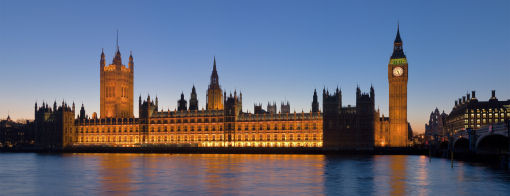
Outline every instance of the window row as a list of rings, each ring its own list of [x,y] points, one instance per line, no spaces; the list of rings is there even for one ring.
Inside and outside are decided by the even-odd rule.
[[[234,141],[309,141],[311,140],[316,141],[320,141],[322,138],[320,134],[239,134],[228,136],[231,138],[226,138],[227,140]],[[161,136],[151,136],[148,138],[148,142],[187,142],[210,141],[224,141],[224,134],[218,134],[216,135],[183,135]],[[101,143],[112,142],[125,142],[138,143],[142,142],[139,140],[140,136],[102,136],[88,137],[78,137],[78,143],[86,142],[97,142]]]
[[[195,119],[191,118],[193,119],[180,119],[162,120],[151,120],[151,124],[166,124],[171,123],[169,124],[180,123],[207,123],[212,122],[210,123],[219,122],[223,122],[223,118],[201,118]]]

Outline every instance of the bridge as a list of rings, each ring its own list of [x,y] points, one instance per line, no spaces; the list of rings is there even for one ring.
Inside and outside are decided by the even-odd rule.
[[[468,129],[455,133],[450,140],[450,145],[455,153],[473,153],[483,155],[496,155],[510,152],[509,139],[510,141],[510,131],[509,129],[510,125],[510,121],[507,120],[506,122],[497,123],[495,124],[487,125],[478,129]]]

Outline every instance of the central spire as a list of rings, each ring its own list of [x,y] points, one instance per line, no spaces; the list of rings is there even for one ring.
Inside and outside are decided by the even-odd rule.
[[[218,75],[216,67],[216,61],[214,56],[213,66],[213,70],[211,76],[211,80],[210,85],[213,86],[218,86],[219,84],[218,79]]]
[[[397,33],[394,43],[402,43],[402,42],[399,31],[399,23],[397,26]]]
[[[118,42],[119,38],[118,40],[119,34],[119,30],[117,29],[116,43],[117,51],[119,51],[119,46]]]
[[[121,57],[120,48],[118,42],[118,29],[117,32],[116,45],[117,49],[116,54],[113,60],[112,64],[118,65],[122,65],[122,61]]]
[[[391,59],[395,59],[406,58],[406,57],[403,50],[403,45],[400,34],[399,29],[399,23],[397,26],[397,32],[396,37],[394,43],[394,49],[392,54]]]
[[[217,77],[218,76],[216,66],[216,61],[214,56],[213,69],[212,75]]]

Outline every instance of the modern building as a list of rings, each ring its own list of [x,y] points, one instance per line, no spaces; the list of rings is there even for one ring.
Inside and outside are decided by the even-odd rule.
[[[476,97],[475,91],[472,91],[471,97],[469,93],[455,101],[455,105],[452,110],[446,118],[446,129],[451,135],[459,131],[465,130],[469,128],[474,129],[478,129],[485,125],[494,124],[502,122],[506,120],[510,119],[510,100],[500,101],[497,99],[495,90],[493,90],[490,99],[487,101],[479,101]]]

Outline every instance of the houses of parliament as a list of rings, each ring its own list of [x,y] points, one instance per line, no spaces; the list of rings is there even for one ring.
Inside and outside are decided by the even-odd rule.
[[[131,53],[127,66],[122,62],[122,56],[118,45],[111,64],[107,65],[104,51],[100,56],[100,109],[99,116],[95,113],[87,114],[83,104],[77,112],[74,102],[71,104],[54,102],[52,106],[48,103],[35,104],[35,124],[36,143],[45,148],[94,147],[158,147],[162,146],[185,147],[318,147],[341,150],[371,150],[375,147],[385,146],[394,147],[404,147],[408,146],[407,93],[408,64],[403,49],[399,31],[398,29],[388,67],[389,96],[389,117],[380,116],[380,112],[375,109],[375,91],[372,86],[368,93],[363,93],[358,86],[356,93],[356,106],[342,106],[342,91],[338,88],[332,91],[325,88],[322,93],[322,112],[319,107],[318,92],[314,91],[312,98],[312,108],[310,112],[291,112],[289,103],[282,103],[278,112],[276,103],[268,103],[266,111],[259,105],[254,105],[254,113],[243,111],[243,93],[237,92],[227,94],[221,86],[215,57],[212,66],[212,71],[206,95],[206,109],[200,109],[194,85],[188,100],[183,93],[177,103],[177,109],[172,111],[160,109],[157,97],[138,97],[138,118],[134,114],[134,59]]]

